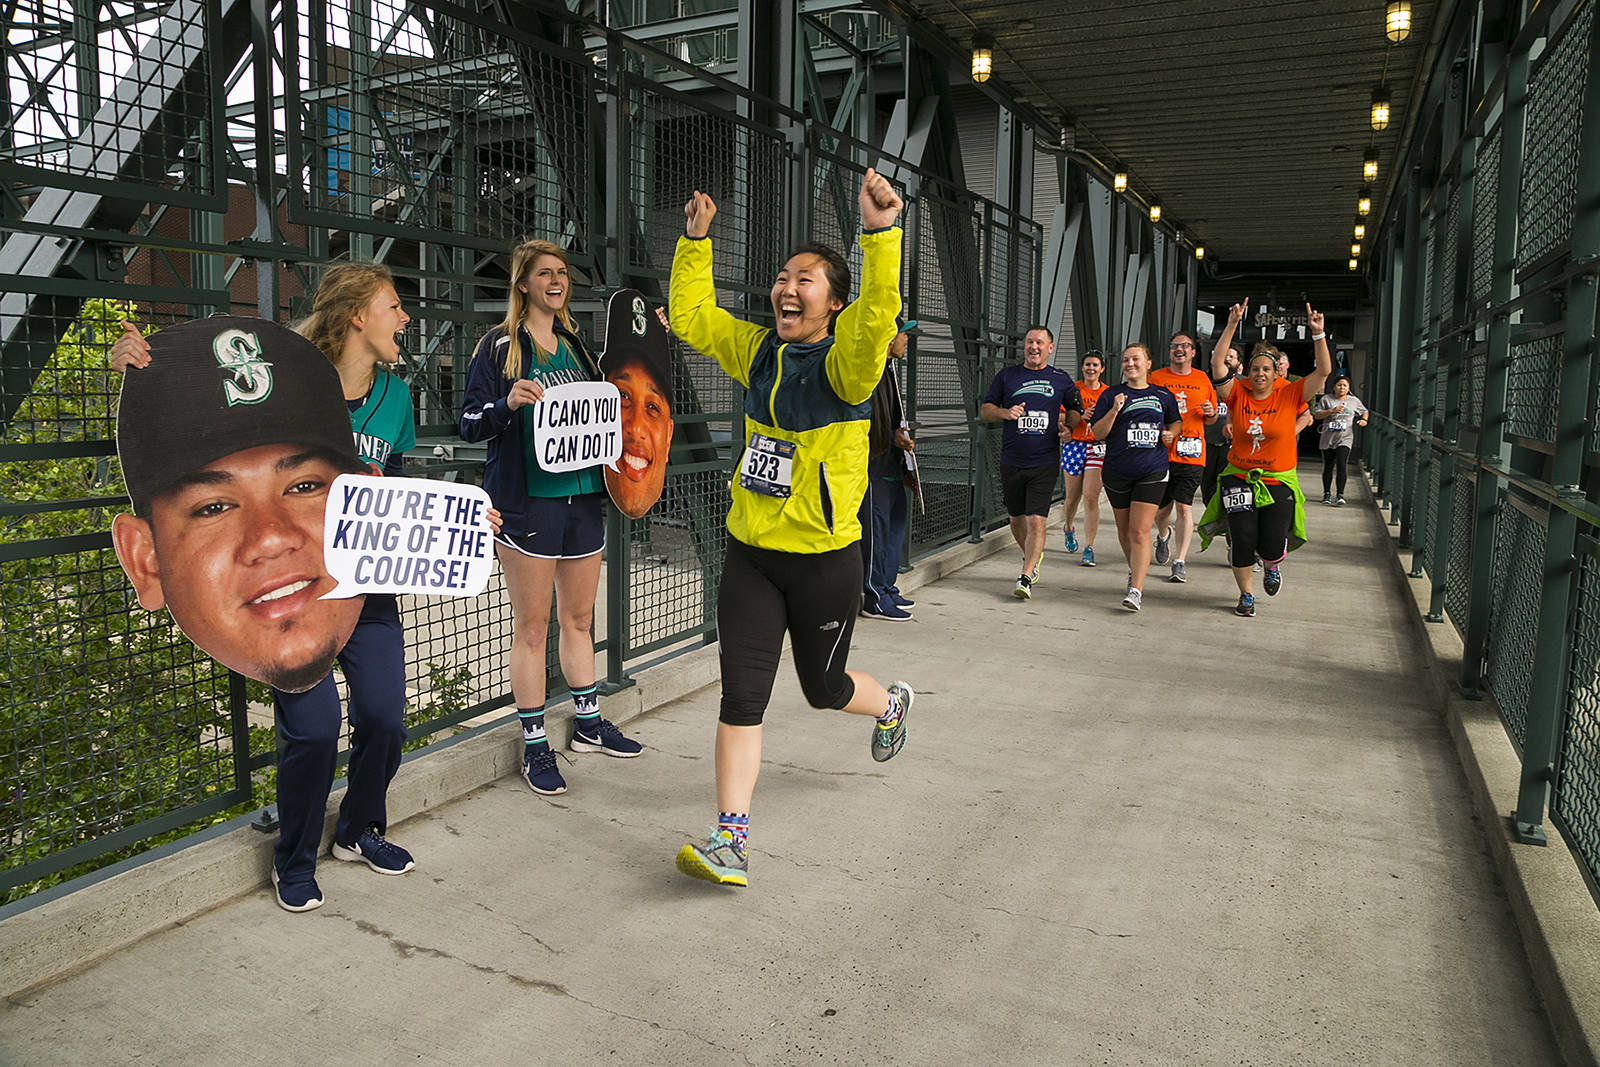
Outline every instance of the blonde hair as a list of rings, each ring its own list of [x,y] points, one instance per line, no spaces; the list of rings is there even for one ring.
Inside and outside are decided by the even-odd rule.
[[[1125,345],[1119,354],[1123,354],[1130,349],[1137,349],[1143,352],[1147,361],[1153,364],[1153,357],[1150,347],[1145,343],[1141,341],[1135,341]]]
[[[570,263],[564,250],[554,243],[538,239],[521,241],[513,250],[506,314],[500,325],[507,335],[508,342],[503,368],[506,379],[514,379],[521,376],[522,364],[519,328],[526,314],[530,296],[518,287],[537,258],[544,255],[555,256],[570,270]],[[557,315],[564,327],[576,334],[576,326],[568,310],[571,297],[570,277],[565,300]],[[535,346],[536,358],[541,365],[547,364],[551,356]]]
[[[394,286],[394,277],[384,265],[368,263],[339,263],[328,267],[312,298],[311,311],[306,317],[291,325],[292,329],[315,345],[332,363],[337,364],[341,358],[352,318],[365,309],[384,285]]]

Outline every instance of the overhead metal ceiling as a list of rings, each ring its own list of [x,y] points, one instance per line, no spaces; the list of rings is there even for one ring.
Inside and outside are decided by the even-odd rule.
[[[995,81],[1033,112],[1062,117],[1077,145],[1107,164],[1123,161],[1139,198],[1161,202],[1165,218],[1206,245],[1206,259],[1224,272],[1247,265],[1290,275],[1344,270],[1350,250],[1365,151],[1375,147],[1381,164],[1371,222],[1380,217],[1382,191],[1399,150],[1409,108],[1422,89],[1417,79],[1440,6],[1437,0],[1414,0],[1412,33],[1396,46],[1384,36],[1384,0],[925,0],[895,2],[889,6],[914,25],[930,25],[965,51],[978,29],[995,36]],[[1382,82],[1389,88],[1393,108],[1388,130],[1374,133],[1368,120],[1371,91]]]

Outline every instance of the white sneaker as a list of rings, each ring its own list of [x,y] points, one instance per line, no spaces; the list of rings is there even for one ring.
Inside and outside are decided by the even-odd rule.
[[[1127,592],[1121,604],[1129,610],[1137,612],[1141,609],[1142,599],[1142,591],[1135,588],[1130,588]]]

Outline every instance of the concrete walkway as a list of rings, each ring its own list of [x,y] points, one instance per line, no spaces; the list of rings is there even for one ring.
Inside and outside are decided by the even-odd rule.
[[[564,766],[572,791],[552,803],[508,777],[393,829],[421,866],[401,879],[325,859],[319,874],[328,905],[302,917],[280,912],[265,887],[0,1007],[0,1063],[766,1063],[819,1062],[1114,1064],[1363,1063],[1550,1064],[1558,1058],[1447,732],[1414,674],[1419,657],[1380,521],[1354,481],[1349,508],[1310,507],[1312,543],[1292,557],[1283,593],[1240,620],[1219,547],[1190,559],[1190,585],[1148,584],[1141,615],[1119,608],[1124,568],[1107,512],[1094,571],[1062,553],[1056,529],[1035,600],[1014,601],[1015,555],[998,554],[918,592],[915,624],[860,624],[852,664],[918,688],[907,749],[888,765],[871,762],[864,722],[805,707],[791,673],[781,677],[770,716],[752,831],[751,889],[722,889],[678,876],[672,854],[711,820],[715,686],[670,704],[629,727],[649,750],[635,762],[583,756]]]

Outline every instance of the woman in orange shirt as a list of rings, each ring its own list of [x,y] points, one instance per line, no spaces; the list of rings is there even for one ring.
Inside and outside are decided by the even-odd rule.
[[[1079,545],[1074,524],[1080,499],[1083,505],[1085,529],[1081,544],[1083,551],[1081,566],[1096,567],[1093,546],[1099,521],[1099,503],[1105,444],[1094,440],[1090,425],[1085,418],[1072,429],[1070,438],[1062,445],[1062,465],[1065,486],[1064,515],[1065,548],[1068,553],[1078,552]],[[1092,348],[1080,361],[1080,376],[1076,383],[1084,412],[1092,411],[1107,386],[1103,383],[1104,361],[1099,351]]]
[[[1312,374],[1290,382],[1279,376],[1273,346],[1259,344],[1249,359],[1245,381],[1226,380],[1217,386],[1218,396],[1227,403],[1233,435],[1228,463],[1202,520],[1203,549],[1224,526],[1231,536],[1231,564],[1240,596],[1234,612],[1244,617],[1254,616],[1253,565],[1258,555],[1264,567],[1263,587],[1269,596],[1277,594],[1282,582],[1281,565],[1288,551],[1305,542],[1304,499],[1297,477],[1297,420],[1310,398],[1320,392],[1333,366],[1325,331],[1325,317],[1307,305],[1307,319],[1317,363]],[[1218,379],[1226,374],[1226,356],[1238,326],[1248,309],[1247,301],[1230,307],[1229,321],[1212,352],[1212,376]]]

